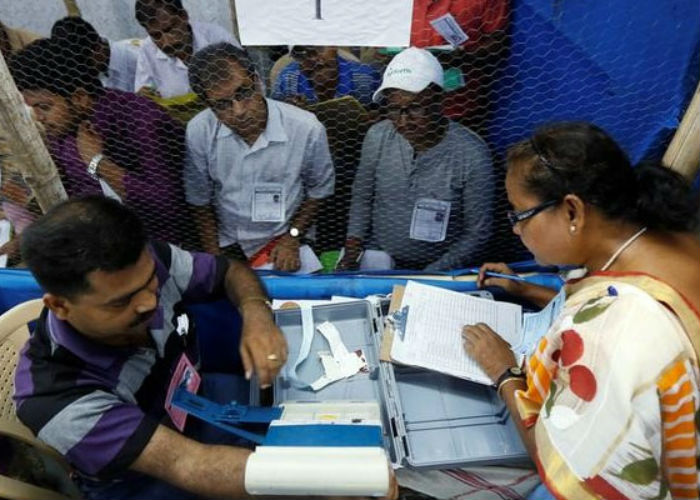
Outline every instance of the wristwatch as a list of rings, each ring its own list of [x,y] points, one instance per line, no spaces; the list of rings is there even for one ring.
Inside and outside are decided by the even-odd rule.
[[[293,226],[289,228],[288,233],[292,238],[299,238],[301,235],[301,230]]]
[[[97,171],[99,165],[104,158],[104,156],[101,152],[92,157],[89,163],[87,168],[87,172],[93,179],[98,180],[98,176]]]
[[[501,386],[506,380],[518,378],[524,380],[526,379],[526,375],[524,371],[520,367],[516,366],[512,366],[507,369],[500,375],[495,384],[496,388],[500,389]]]

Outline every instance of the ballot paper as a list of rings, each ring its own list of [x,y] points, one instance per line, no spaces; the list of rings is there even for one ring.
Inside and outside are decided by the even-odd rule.
[[[391,359],[396,362],[428,369],[490,386],[494,382],[465,351],[463,346],[462,329],[464,325],[485,323],[511,345],[519,363],[546,331],[558,312],[557,304],[564,300],[560,296],[542,312],[529,316],[525,325],[521,306],[511,303],[479,298],[446,289],[409,281],[404,292],[401,308],[405,313],[405,321],[394,338],[390,353]]]

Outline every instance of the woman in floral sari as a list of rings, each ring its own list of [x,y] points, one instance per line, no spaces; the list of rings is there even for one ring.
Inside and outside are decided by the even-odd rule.
[[[632,167],[623,151],[600,128],[579,122],[547,127],[509,151],[506,187],[514,211],[509,213],[513,229],[541,264],[574,265],[584,267],[588,274],[565,285],[565,307],[526,363],[526,376],[521,375],[508,345],[485,324],[464,326],[465,349],[498,384],[498,392],[514,415],[520,414],[519,430],[547,488],[557,499],[698,499],[700,378],[698,363],[700,348],[700,243],[692,230],[697,212],[687,185],[678,174],[659,166]],[[480,286],[498,286],[542,304],[553,295],[546,289],[510,280],[485,277],[485,270],[511,272],[502,264],[484,264],[479,277]]]

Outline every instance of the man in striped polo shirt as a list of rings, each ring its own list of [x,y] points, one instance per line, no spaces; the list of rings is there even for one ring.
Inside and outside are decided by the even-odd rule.
[[[203,253],[191,253],[169,244],[148,241],[138,216],[118,202],[103,197],[85,197],[61,203],[25,230],[22,241],[22,255],[45,293],[43,299],[46,306],[27,345],[23,348],[17,370],[15,399],[19,418],[43,441],[60,452],[78,470],[77,481],[86,498],[154,498],[237,497],[244,496],[244,472],[250,450],[240,447],[203,444],[190,437],[191,424],[182,434],[175,429],[178,419],[166,410],[166,394],[180,366],[199,367],[195,328],[184,312],[184,305],[226,297],[240,310],[243,321],[240,350],[247,378],[256,373],[262,385],[269,385],[287,358],[286,342],[274,322],[262,285],[245,265]],[[206,395],[206,378],[201,381]]]

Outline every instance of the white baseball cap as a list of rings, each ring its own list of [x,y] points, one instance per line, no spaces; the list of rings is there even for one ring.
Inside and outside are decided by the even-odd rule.
[[[385,89],[399,89],[414,93],[422,92],[432,83],[444,88],[444,74],[443,69],[436,57],[426,50],[413,47],[409,47],[398,54],[390,61],[384,73],[382,83],[378,90],[373,95],[373,101],[377,102]]]

